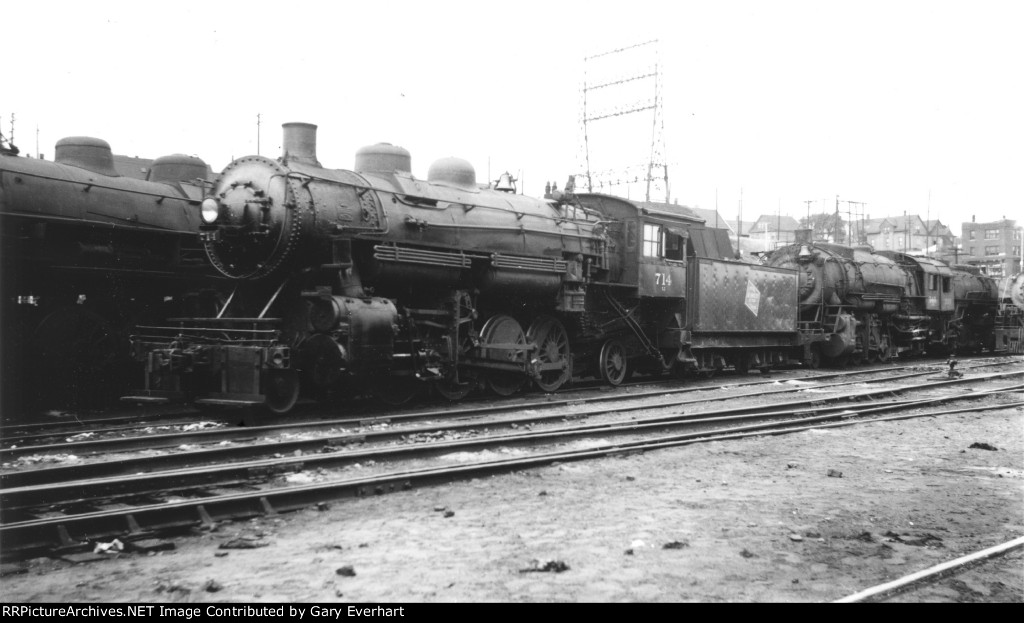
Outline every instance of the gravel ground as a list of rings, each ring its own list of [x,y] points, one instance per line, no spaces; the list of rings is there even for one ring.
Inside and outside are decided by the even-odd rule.
[[[329,507],[236,523],[172,539],[175,550],[149,554],[121,554],[78,565],[64,560],[37,559],[0,580],[3,602],[278,602],[618,602],[828,601],[1024,535],[1024,411],[1016,408],[704,444],[545,468],[335,504]],[[1020,551],[893,597],[893,601],[1024,602],[1024,568]],[[245,549],[222,549],[231,542],[252,546]],[[970,447],[988,443],[995,451]]]

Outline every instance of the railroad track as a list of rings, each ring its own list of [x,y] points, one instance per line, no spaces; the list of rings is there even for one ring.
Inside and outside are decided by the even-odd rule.
[[[19,419],[5,418],[0,427],[0,434],[5,446],[20,445],[49,437],[58,437],[86,433],[109,433],[156,426],[186,426],[199,420],[210,420],[234,423],[242,417],[250,423],[259,419],[241,413],[239,409],[204,412],[190,407],[176,408],[156,407],[143,405],[131,413],[119,415],[96,413],[85,415],[70,414],[50,421],[25,422]],[[945,363],[935,360],[910,361],[905,365],[893,365],[851,369],[823,374],[802,368],[791,370],[772,370],[771,374],[791,375],[800,381],[806,378],[820,379],[845,376],[851,373],[868,374],[919,368],[923,366],[944,367]],[[671,377],[651,377],[620,385],[614,391],[630,391],[635,388],[668,385],[673,387],[665,391],[704,391],[715,387],[733,385],[737,382],[746,385],[747,376],[727,375],[723,383],[713,383],[707,379],[687,382],[687,387],[679,389],[679,381]],[[365,419],[390,416],[396,408],[370,400],[358,400],[345,405],[349,417]],[[550,394],[537,393],[519,397],[513,400],[536,400],[538,396],[561,396],[592,392],[606,392],[610,389],[607,385],[594,381],[580,381]],[[301,405],[297,412],[287,416],[287,423],[331,417],[334,413],[325,409],[323,405]],[[1002,365],[1012,360],[1006,355],[986,355],[958,358],[961,363],[971,362],[975,365]],[[459,402],[462,406],[493,402],[493,397],[478,395]]]
[[[864,399],[882,393],[918,391],[957,384],[1024,376],[1022,371],[929,383],[918,387],[890,388],[833,398],[848,404],[825,404],[822,397],[788,403],[768,412],[751,406],[700,413],[672,413],[620,421],[564,426],[554,429],[427,444],[410,444],[297,457],[283,457],[214,468],[179,469],[133,477],[109,477],[10,487],[6,481],[3,490],[4,517],[0,535],[6,544],[18,543],[21,553],[49,551],[59,542],[59,547],[74,548],[82,541],[118,535],[123,540],[149,535],[154,531],[296,509],[322,502],[374,494],[564,461],[577,460],[720,439],[736,439],[753,435],[778,434],[816,427],[846,425],[884,412],[980,396],[987,392],[892,402],[856,409],[847,407],[851,399]],[[355,462],[407,461],[413,457],[519,446],[547,446],[581,438],[607,439],[613,436],[632,438],[590,449],[542,451],[515,458],[444,467],[422,466],[343,480],[299,486],[274,486],[273,475],[301,469],[325,469]],[[30,516],[46,505],[66,511],[56,516]],[[194,495],[193,499],[168,501],[167,494],[186,492]],[[259,484],[259,490],[225,493],[224,488],[239,487],[251,488]],[[989,391],[1020,391],[1021,385],[1011,385]],[[1009,403],[990,408],[1008,408],[1020,403]],[[121,507],[101,510],[104,503]],[[7,557],[16,553],[8,548],[3,552]],[[678,402],[661,407],[678,408]],[[895,417],[922,417],[918,414]]]
[[[563,399],[553,398],[530,401],[503,401],[497,404],[394,413],[367,417],[361,416],[322,420],[286,420],[264,426],[199,428],[197,422],[189,422],[176,431],[171,431],[175,426],[140,426],[90,429],[73,434],[62,442],[46,443],[58,436],[50,434],[4,437],[4,447],[0,449],[0,462],[5,464],[24,456],[38,454],[59,454],[80,456],[91,453],[171,448],[183,445],[216,443],[222,441],[242,441],[272,434],[361,429],[377,425],[436,420],[440,421],[463,420],[516,411],[548,410],[560,407],[573,407],[576,416],[644,408],[617,404],[623,401],[725,390],[727,395],[687,401],[672,400],[670,404],[676,405],[729,400],[755,395],[798,392],[809,388],[798,385],[739,395],[734,390],[778,384],[777,379],[726,384],[721,386],[675,387],[638,392],[599,393]],[[820,390],[862,383],[884,382],[933,374],[939,367],[904,366],[898,367],[813,375],[789,380],[804,384],[840,378],[844,380],[815,387]],[[580,412],[580,405],[612,403],[607,409],[591,408]],[[994,363],[979,364],[967,369],[971,370],[1008,364],[1005,360]],[[887,375],[879,379],[847,380],[853,377],[877,374],[881,372]],[[506,423],[527,424],[532,421],[528,418],[517,418]],[[301,444],[294,444],[290,447],[282,446],[282,451],[301,449]],[[475,424],[463,424],[461,428],[472,428]],[[899,376],[893,373],[914,370]],[[474,426],[487,426],[486,421]],[[556,413],[549,418],[563,417]],[[416,430],[407,433],[431,432]]]

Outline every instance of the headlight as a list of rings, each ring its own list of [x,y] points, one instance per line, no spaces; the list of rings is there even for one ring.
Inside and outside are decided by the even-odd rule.
[[[212,198],[206,198],[201,205],[201,216],[204,223],[211,224],[215,222],[219,215],[219,205],[216,199]]]

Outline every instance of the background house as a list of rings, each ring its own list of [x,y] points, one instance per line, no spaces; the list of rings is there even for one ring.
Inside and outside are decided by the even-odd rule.
[[[924,220],[918,214],[863,220],[863,241],[877,251],[889,250],[917,254],[926,254],[935,257],[951,252],[955,247],[955,238],[949,228],[937,219]]]

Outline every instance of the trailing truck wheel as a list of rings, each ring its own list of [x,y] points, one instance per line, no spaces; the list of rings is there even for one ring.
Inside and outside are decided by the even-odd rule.
[[[631,371],[623,343],[617,339],[609,339],[602,346],[599,356],[599,371],[601,380],[613,386],[618,386],[630,377]]]
[[[525,364],[526,350],[526,337],[517,321],[509,315],[500,314],[492,317],[486,322],[481,330],[480,337],[483,358],[512,363]],[[495,393],[501,396],[509,396],[519,391],[526,381],[526,375],[514,372],[495,371],[488,371],[486,378],[487,386]],[[522,345],[524,349],[508,348],[487,350],[487,345]]]
[[[284,415],[294,407],[298,400],[300,392],[300,384],[297,372],[293,370],[272,370],[265,373],[264,381],[264,393],[265,399],[264,408],[271,413],[277,415]]]
[[[535,381],[538,387],[544,391],[551,392],[555,391],[571,379],[572,373],[572,363],[568,333],[562,324],[557,319],[547,316],[540,316],[531,323],[526,335],[528,342],[533,342],[537,348],[533,355],[535,361],[543,366],[548,365],[558,366],[557,368],[541,371]]]

